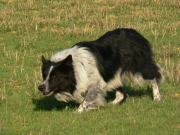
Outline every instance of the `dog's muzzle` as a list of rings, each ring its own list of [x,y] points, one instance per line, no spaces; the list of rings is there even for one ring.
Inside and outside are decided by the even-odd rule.
[[[40,84],[38,88],[39,90],[43,92],[45,89],[45,85],[44,84]]]

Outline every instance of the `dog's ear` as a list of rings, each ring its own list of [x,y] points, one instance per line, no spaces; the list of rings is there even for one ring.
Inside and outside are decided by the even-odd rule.
[[[41,58],[43,65],[46,65],[50,63],[50,61],[45,59],[43,55],[42,54],[42,58]]]
[[[63,61],[62,60],[60,65],[64,67],[72,67],[72,64],[73,60],[72,59],[72,55],[68,55]]]
[[[71,63],[73,63],[72,56],[70,55],[68,55],[65,59],[55,64],[55,66],[59,68],[64,71],[67,71],[72,69],[73,68],[73,64]]]
[[[45,59],[43,55],[42,55],[41,59],[43,64],[47,64],[47,60]]]

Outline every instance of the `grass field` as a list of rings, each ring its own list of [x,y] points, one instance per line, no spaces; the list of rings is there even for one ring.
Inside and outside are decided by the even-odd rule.
[[[180,0],[83,0],[0,0],[0,84],[0,134],[5,135],[25,135],[68,134],[86,134],[90,135],[95,134],[105,134],[114,135],[118,134],[133,135],[176,135],[180,134],[180,43]],[[151,88],[148,84],[142,87],[126,84],[125,90],[129,96],[123,104],[118,106],[108,105],[107,107],[98,109],[81,115],[71,113],[77,109],[78,105],[73,103],[65,104],[58,102],[52,97],[48,97],[44,98],[37,88],[42,79],[41,74],[41,57],[42,53],[47,59],[56,52],[72,46],[78,42],[86,40],[94,40],[109,30],[112,30],[119,27],[133,28],[138,31],[152,43],[152,47],[154,54],[154,59],[164,68],[165,81],[159,85],[160,91],[162,95],[162,102],[153,102]]]

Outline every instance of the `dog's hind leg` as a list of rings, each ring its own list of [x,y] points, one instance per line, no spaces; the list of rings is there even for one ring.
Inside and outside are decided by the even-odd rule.
[[[158,86],[156,79],[154,78],[155,79],[151,80],[151,82],[153,93],[153,100],[156,101],[160,101],[161,99],[161,97]]]
[[[116,89],[116,98],[113,100],[112,104],[119,104],[123,102],[126,98],[126,94],[123,89],[123,87],[120,87]]]

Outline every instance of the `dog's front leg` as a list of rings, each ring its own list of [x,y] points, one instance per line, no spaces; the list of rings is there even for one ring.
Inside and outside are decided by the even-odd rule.
[[[84,100],[80,105],[79,108],[74,112],[77,113],[82,113],[84,111],[88,111],[92,109],[96,109],[99,106],[105,106],[106,104],[105,95],[100,88],[100,87],[99,83],[94,84],[96,85],[91,85],[89,89],[88,88],[88,92]]]

